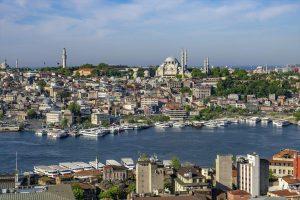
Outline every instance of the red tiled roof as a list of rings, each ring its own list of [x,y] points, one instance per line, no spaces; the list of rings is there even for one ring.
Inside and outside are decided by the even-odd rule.
[[[231,190],[233,191],[229,191],[227,192],[233,195],[251,195],[247,192],[242,190]]]
[[[270,192],[268,192],[277,196],[283,197],[290,196],[296,196],[294,195],[298,196],[299,195],[298,193],[294,191],[290,191],[286,189],[284,190],[279,190]]]
[[[300,180],[295,178],[292,177],[294,176],[289,176],[291,175],[282,177],[283,180],[289,184],[298,184],[296,183],[300,184]]]

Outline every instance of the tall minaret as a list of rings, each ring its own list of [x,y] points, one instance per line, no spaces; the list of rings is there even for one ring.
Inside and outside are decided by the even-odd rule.
[[[181,56],[181,66],[182,64],[181,69],[181,75],[183,75],[187,66],[187,50],[186,49],[182,49]]]
[[[19,64],[18,66],[19,62],[18,64],[18,58],[16,61],[16,66],[14,67],[18,68]]]
[[[65,68],[67,67],[66,63],[67,59],[66,48],[63,48],[62,61],[62,67]]]
[[[207,56],[204,60],[204,71],[207,75],[209,72],[209,59]]]

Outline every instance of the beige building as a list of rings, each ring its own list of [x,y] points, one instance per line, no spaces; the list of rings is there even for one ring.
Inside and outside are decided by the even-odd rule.
[[[175,192],[182,192],[199,190],[203,190],[208,189],[209,184],[207,183],[205,178],[202,174],[201,172],[201,168],[199,168],[194,166],[190,166],[188,167],[181,167],[176,174],[175,183]]]
[[[192,89],[193,95],[196,99],[203,99],[208,97],[211,96],[211,86],[207,85],[202,86],[198,87]]]
[[[273,174],[278,177],[283,177],[289,175],[293,175],[294,166],[293,165],[293,157],[298,151],[290,149],[285,149],[281,151],[273,155],[273,156],[270,160],[270,165],[269,167]]]
[[[232,188],[232,155],[217,155],[216,162],[216,187],[222,189],[226,190]]]
[[[159,163],[148,160],[139,160],[136,165],[136,191],[138,194],[157,193],[158,193],[159,190],[163,190],[164,188],[164,170],[163,165],[159,164]]]
[[[59,111],[52,111],[46,114],[46,123],[49,124],[60,123],[62,119],[62,113]]]
[[[108,121],[110,124],[110,115],[103,113],[92,113],[91,116],[91,123],[94,125],[101,125],[101,122],[104,121]]]

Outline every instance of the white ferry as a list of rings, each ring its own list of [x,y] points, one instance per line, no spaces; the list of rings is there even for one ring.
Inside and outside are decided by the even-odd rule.
[[[281,127],[286,126],[290,124],[288,121],[284,120],[280,120],[276,121],[273,121],[273,125],[278,126],[276,127]]]
[[[117,166],[121,166],[123,165],[115,160],[106,160],[106,165],[113,165]]]
[[[63,138],[68,136],[68,135],[67,131],[60,129],[52,129],[48,131],[47,135],[53,138]]]
[[[99,162],[98,163],[97,165],[97,161],[90,161],[89,164],[90,165],[94,168],[97,169],[102,169],[105,165],[103,163]]]
[[[262,120],[258,117],[253,117],[246,119],[246,122],[251,124],[255,124],[261,121]]]
[[[134,162],[132,158],[122,158],[121,160],[121,164],[130,170],[132,170],[136,167],[135,166]]]
[[[57,165],[49,165],[51,166],[47,166],[50,168],[57,171],[59,174],[64,175],[71,174],[72,172],[72,171],[65,167],[64,167]]]
[[[39,129],[37,130],[36,130],[35,134],[40,136],[47,135],[47,130],[45,129]]]
[[[62,162],[64,163],[59,163],[59,167],[60,166],[67,168],[73,172],[77,172],[85,170],[82,168],[84,167],[81,167],[71,162]]]
[[[131,130],[135,129],[135,125],[125,124],[127,125],[122,125],[122,128],[125,130]]]
[[[175,122],[173,125],[174,128],[182,128],[186,126],[185,123],[179,122]]]
[[[84,162],[71,162],[74,164],[78,166],[84,170],[90,170],[94,169],[91,165]]]
[[[163,123],[157,122],[159,123],[155,123],[155,127],[160,128],[168,128],[172,126],[168,123]]]
[[[34,173],[41,175],[45,175],[49,177],[54,178],[58,176],[59,174],[59,172],[57,170],[53,169],[48,166],[41,165],[39,166],[34,166]]]
[[[265,117],[261,119],[261,123],[266,124],[267,124],[273,121],[271,120],[273,119],[267,118],[269,117]]]
[[[218,127],[217,123],[213,121],[209,121],[209,122],[204,123],[205,126],[211,128],[217,128]]]
[[[92,128],[90,129],[86,129],[82,130],[81,129],[79,133],[84,136],[100,137],[105,135],[107,133],[104,129],[100,128]]]

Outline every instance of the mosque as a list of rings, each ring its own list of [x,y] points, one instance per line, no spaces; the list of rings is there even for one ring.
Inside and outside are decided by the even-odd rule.
[[[187,61],[187,50],[182,50],[181,55],[181,64],[176,58],[172,57],[167,57],[164,62],[160,65],[156,71],[156,76],[161,77],[169,77],[171,78],[176,76],[177,75],[183,75],[186,73]]]

